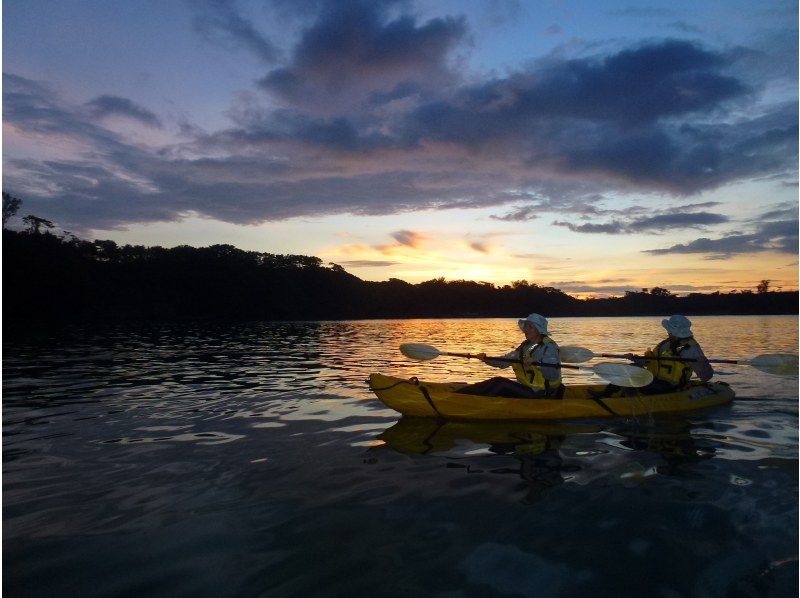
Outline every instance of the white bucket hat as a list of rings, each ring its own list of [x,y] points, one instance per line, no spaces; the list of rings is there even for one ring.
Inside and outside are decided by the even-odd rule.
[[[536,313],[533,313],[527,316],[527,318],[518,320],[518,325],[520,329],[524,331],[524,326],[526,323],[530,323],[534,325],[538,331],[542,334],[548,334],[547,326],[548,324],[547,319],[541,315]]]
[[[691,327],[692,323],[688,318],[682,315],[673,315],[668,319],[662,320],[662,325],[671,336],[678,338],[687,338],[692,336]]]

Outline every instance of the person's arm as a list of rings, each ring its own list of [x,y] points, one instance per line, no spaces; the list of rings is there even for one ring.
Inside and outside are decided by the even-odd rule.
[[[646,368],[649,360],[648,358],[654,357],[654,354],[652,350],[646,350],[643,357],[635,357],[633,353],[626,353],[624,356],[633,362],[633,365],[644,368]]]
[[[557,349],[551,344],[545,344],[541,350],[535,351],[534,360],[546,364],[560,365],[560,361]],[[544,378],[548,380],[557,380],[561,374],[561,368],[557,367],[539,366]]]
[[[681,357],[697,360],[688,363],[699,379],[705,382],[709,381],[713,377],[714,371],[712,366],[708,361],[704,353],[699,345],[695,345],[689,347],[681,353]]]
[[[495,368],[504,369],[509,367],[512,365],[508,362],[504,361],[497,361],[487,358],[485,353],[481,353],[476,356],[480,359],[486,364],[490,366]],[[517,351],[512,351],[501,357],[509,359],[519,359]]]

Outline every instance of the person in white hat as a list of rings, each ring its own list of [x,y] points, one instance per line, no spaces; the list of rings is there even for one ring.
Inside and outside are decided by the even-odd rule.
[[[631,353],[625,355],[635,363],[653,372],[654,381],[638,390],[643,394],[658,394],[672,392],[686,387],[693,373],[702,381],[707,382],[712,378],[714,371],[698,342],[694,338],[691,328],[692,323],[686,316],[675,314],[661,321],[669,336],[659,343],[651,350],[646,351],[643,358],[637,358]],[[610,396],[620,388],[609,384],[600,396]],[[680,361],[672,359],[678,357]]]
[[[516,382],[503,377],[495,377],[485,381],[462,388],[459,392],[469,394],[530,398],[562,398],[563,392],[558,344],[549,336],[547,319],[539,314],[533,313],[523,319],[518,320],[518,326],[525,335],[525,340],[513,351],[503,357],[510,359],[518,359],[519,362],[512,363],[496,361],[486,358],[485,352],[477,355],[485,364],[498,368],[512,367],[516,377]]]
[[[695,339],[691,330],[692,323],[686,316],[675,314],[661,321],[669,336],[657,345],[652,350],[645,352],[644,366],[652,372],[654,377],[655,390],[664,389],[668,391],[682,388],[686,386],[693,373],[702,381],[707,382],[712,378],[714,371],[703,352],[699,344]],[[693,361],[675,361],[667,358],[676,357]]]

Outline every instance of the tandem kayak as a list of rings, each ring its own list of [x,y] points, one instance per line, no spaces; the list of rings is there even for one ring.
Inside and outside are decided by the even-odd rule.
[[[589,391],[599,392],[607,385],[566,385],[562,399],[518,398],[473,395],[459,393],[459,389],[467,385],[463,382],[443,383],[424,382],[415,378],[407,379],[372,373],[369,379],[370,388],[386,406],[406,416],[462,420],[559,420],[563,419],[645,415],[650,414],[688,411],[730,403],[736,394],[725,382],[704,383],[695,380],[684,390],[667,394],[651,395],[634,394],[620,397],[594,398]]]

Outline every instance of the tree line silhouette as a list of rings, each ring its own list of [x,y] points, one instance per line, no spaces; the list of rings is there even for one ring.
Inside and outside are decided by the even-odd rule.
[[[70,233],[54,234],[52,222],[33,216],[24,219],[27,231],[3,230],[3,314],[6,327],[24,327],[35,322],[81,322],[103,320],[240,319],[299,320],[429,317],[516,317],[536,310],[551,316],[624,316],[681,313],[692,315],[731,314],[795,314],[798,310],[798,291],[772,292],[766,279],[755,292],[698,293],[678,297],[663,287],[627,292],[623,297],[578,299],[555,288],[524,281],[500,286],[483,282],[439,278],[416,284],[393,278],[383,282],[364,281],[336,264],[325,265],[318,257],[247,251],[225,244],[206,247],[177,246],[173,248],[121,245],[109,240],[85,241]],[[7,215],[7,197],[4,193],[3,224],[16,210]]]

